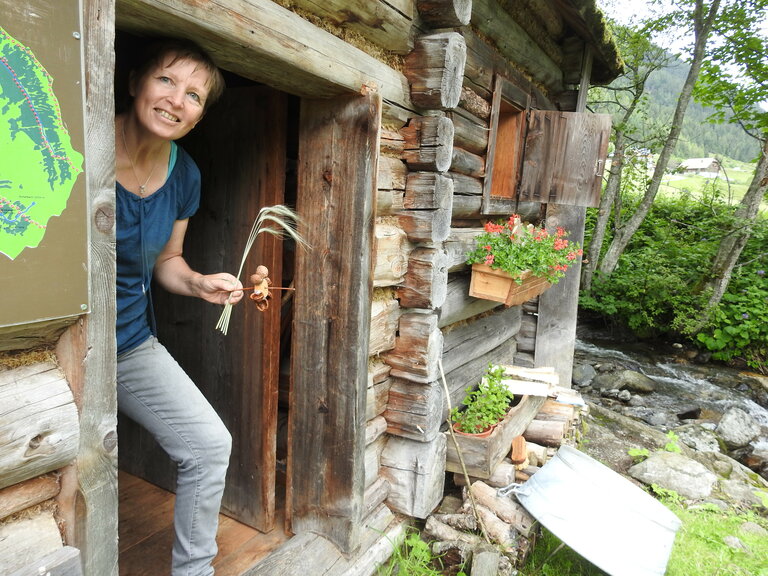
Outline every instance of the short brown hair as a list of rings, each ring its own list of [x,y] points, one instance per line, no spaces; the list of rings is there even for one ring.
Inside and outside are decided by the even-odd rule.
[[[172,38],[151,41],[145,48],[140,63],[134,70],[136,78],[143,78],[149,70],[156,66],[162,66],[167,56],[173,56],[171,64],[179,60],[189,60],[199,63],[209,74],[209,79],[207,85],[209,91],[203,107],[206,112],[221,96],[225,88],[225,81],[223,75],[210,56],[204,50],[191,40]]]

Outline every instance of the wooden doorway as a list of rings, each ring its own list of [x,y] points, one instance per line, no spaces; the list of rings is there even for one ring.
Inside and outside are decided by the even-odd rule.
[[[260,313],[248,298],[234,309],[227,336],[215,329],[222,308],[195,299],[178,297],[156,290],[153,295],[159,338],[197,384],[221,416],[234,438],[222,510],[226,517],[219,530],[219,547],[223,554],[245,539],[248,550],[239,554],[253,562],[289,537],[284,530],[284,474],[277,473],[278,392],[280,373],[281,316],[280,294],[274,297],[268,310]],[[184,255],[194,269],[204,272],[237,272],[249,233],[260,208],[285,202],[289,141],[295,142],[295,124],[288,123],[290,96],[245,79],[229,77],[224,99],[211,110],[193,132],[180,143],[195,159],[203,175],[201,207],[189,223]],[[169,492],[175,485],[175,467],[150,436],[129,420],[119,418],[121,575],[158,573],[158,557],[169,561],[173,495]],[[283,285],[283,243],[272,235],[262,234],[252,248],[243,270],[244,283],[259,263],[267,265],[274,285]],[[159,502],[156,510],[136,496],[146,493]],[[127,512],[135,509],[146,511],[146,515]],[[154,522],[155,530],[140,532]],[[292,270],[289,250],[287,270]]]

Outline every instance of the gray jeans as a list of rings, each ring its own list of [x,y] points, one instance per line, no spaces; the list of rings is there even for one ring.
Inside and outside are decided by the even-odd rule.
[[[139,346],[119,356],[117,364],[117,393],[119,411],[148,430],[177,466],[177,480],[174,519],[175,537],[172,553],[172,576],[211,576],[214,572],[211,564],[217,552],[216,537],[219,512],[232,443],[230,434],[215,411],[196,386],[163,346],[153,337]]]

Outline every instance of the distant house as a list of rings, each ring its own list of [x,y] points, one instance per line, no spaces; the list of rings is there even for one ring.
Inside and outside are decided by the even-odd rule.
[[[691,158],[682,162],[679,167],[679,171],[686,174],[707,175],[707,174],[716,176],[720,170],[720,164],[718,160],[714,158]]]

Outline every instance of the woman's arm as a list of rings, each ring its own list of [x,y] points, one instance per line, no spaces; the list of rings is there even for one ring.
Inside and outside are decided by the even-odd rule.
[[[207,275],[201,274],[191,269],[183,257],[183,243],[188,224],[188,219],[175,221],[171,237],[156,261],[154,272],[154,277],[161,286],[170,292],[180,295],[198,297],[209,302],[220,304],[234,304],[243,298],[242,283],[233,275],[225,272]]]

